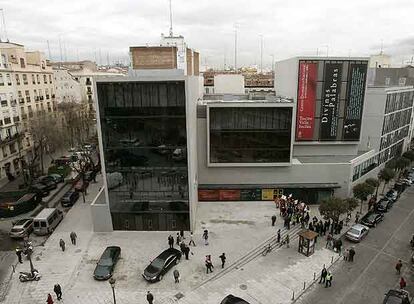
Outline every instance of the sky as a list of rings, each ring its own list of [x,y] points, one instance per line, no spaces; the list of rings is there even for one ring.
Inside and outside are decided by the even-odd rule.
[[[201,55],[201,63],[211,67],[222,68],[234,65],[235,43],[235,30],[237,30],[237,56],[238,66],[260,65],[262,55],[263,67],[271,67],[273,57],[275,61],[299,55],[311,55],[366,56],[379,53],[382,45],[384,53],[392,55],[394,64],[408,64],[414,54],[414,19],[412,15],[414,8],[413,0],[259,0],[172,0],[173,30],[174,34],[184,36],[188,46],[199,51]],[[49,57],[48,45],[49,41],[51,59],[57,61],[61,59],[74,60],[92,59],[101,64],[118,61],[127,63],[129,46],[152,45],[159,43],[161,33],[168,35],[170,23],[169,16],[169,0],[1,0],[0,5],[5,15],[7,35],[10,41],[25,45],[28,50],[41,50]],[[4,27],[0,37],[5,38]]]

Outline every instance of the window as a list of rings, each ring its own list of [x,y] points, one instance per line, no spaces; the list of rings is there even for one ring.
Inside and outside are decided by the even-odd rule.
[[[7,95],[5,94],[0,94],[0,99],[1,107],[7,107],[8,105],[7,99]]]
[[[15,74],[16,84],[19,85],[20,85],[20,79],[19,74]]]
[[[29,90],[25,90],[26,101],[28,102],[32,101],[30,99],[30,91]]]
[[[46,88],[45,91],[46,99],[49,99],[50,97],[48,88]]]
[[[49,75],[49,82],[51,85],[52,81],[52,77],[53,76]]]
[[[405,86],[406,84],[406,77],[400,77],[399,80],[399,86]]]
[[[32,80],[32,84],[36,84],[35,76],[33,73],[31,76]]]
[[[23,83],[27,85],[28,83],[28,81],[27,74],[23,74]]]
[[[21,68],[25,68],[26,67],[24,58],[20,58],[20,66]]]
[[[44,84],[47,84],[47,75],[43,75]]]
[[[35,101],[39,101],[39,99],[38,94],[36,89],[34,89],[34,97]]]
[[[7,150],[5,146],[3,146],[2,149],[3,157],[7,157],[8,155]]]
[[[6,78],[8,85],[12,85],[11,76],[10,74],[6,74]]]
[[[4,74],[0,73],[0,86],[4,86],[4,80],[3,75]]]
[[[7,59],[6,54],[2,54],[1,57],[1,65],[5,68],[7,68]]]
[[[5,125],[6,124],[10,124],[11,122],[11,118],[9,117],[5,117],[4,120]]]
[[[41,89],[39,89],[39,99],[42,100],[44,99],[43,92],[43,90]]]
[[[18,91],[18,99],[20,104],[24,103],[24,99],[22,95],[22,91]]]
[[[40,79],[39,75],[36,75],[37,83],[40,84]]]

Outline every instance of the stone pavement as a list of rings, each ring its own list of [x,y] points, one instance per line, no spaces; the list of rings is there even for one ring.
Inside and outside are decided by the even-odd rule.
[[[45,303],[48,292],[53,294],[53,286],[58,282],[63,288],[63,303],[112,303],[112,292],[108,282],[95,281],[92,276],[97,261],[106,246],[117,245],[122,248],[121,258],[116,267],[114,275],[116,279],[116,295],[119,303],[146,303],[145,296],[147,290],[151,290],[156,299],[155,303],[219,303],[229,292],[244,297],[252,303],[289,303],[293,293],[299,293],[303,286],[303,282],[312,282],[314,272],[318,274],[323,265],[329,263],[335,254],[323,248],[324,242],[319,241],[318,249],[312,257],[307,258],[297,252],[297,241],[291,234],[291,248],[282,248],[273,251],[266,256],[259,256],[247,264],[203,285],[199,288],[194,289],[213,274],[205,274],[204,257],[208,254],[212,255],[215,273],[220,270],[219,255],[225,251],[227,258],[227,267],[253,249],[262,246],[263,241],[271,237],[283,225],[278,212],[272,202],[228,202],[200,203],[198,211],[198,221],[194,239],[197,246],[192,248],[193,254],[187,262],[184,258],[177,267],[181,274],[182,280],[179,284],[174,284],[172,272],[167,273],[162,281],[154,284],[148,283],[140,276],[151,259],[167,248],[167,238],[170,232],[158,232],[117,231],[110,233],[92,233],[90,205],[101,184],[99,175],[97,184],[91,184],[86,204],[79,200],[70,210],[62,222],[48,240],[43,247],[35,247],[33,263],[43,276],[39,282],[20,283],[17,274],[13,276],[5,304],[32,303]],[[203,229],[209,229],[210,242],[207,247],[202,243],[201,236]],[[72,230],[78,234],[78,246],[70,245],[69,234]],[[60,237],[66,241],[67,247],[65,252],[61,251],[58,244]],[[26,261],[23,265],[18,265],[17,271],[27,271],[29,267]],[[271,227],[271,215],[277,213],[276,227]],[[318,215],[316,206],[311,206],[311,216]],[[176,299],[183,295],[181,300]],[[176,232],[171,232],[175,236]]]

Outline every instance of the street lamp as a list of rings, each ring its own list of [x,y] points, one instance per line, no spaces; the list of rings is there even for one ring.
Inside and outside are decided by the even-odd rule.
[[[110,278],[109,282],[111,286],[113,294],[114,304],[116,304],[115,291],[115,284],[116,280],[114,278]]]

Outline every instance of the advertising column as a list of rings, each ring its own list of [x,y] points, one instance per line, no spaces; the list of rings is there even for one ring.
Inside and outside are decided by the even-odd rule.
[[[317,72],[317,63],[300,62],[299,69],[298,94],[297,119],[296,124],[296,140],[312,140],[313,138],[314,125],[315,105],[316,94]]]
[[[322,103],[321,110],[320,133],[320,140],[335,140],[337,136],[338,130],[338,119],[339,105],[340,91],[342,71],[342,63],[325,63],[324,82],[321,105]]]

